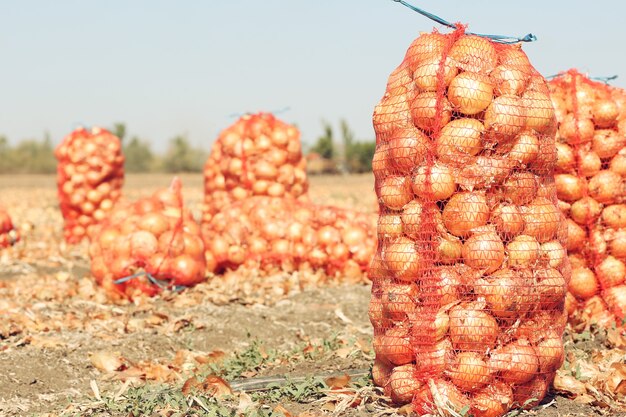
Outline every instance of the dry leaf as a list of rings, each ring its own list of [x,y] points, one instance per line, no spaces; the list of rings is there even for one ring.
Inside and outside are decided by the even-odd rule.
[[[334,353],[335,355],[336,356],[340,358],[344,358],[344,359],[350,356],[350,355],[353,351],[353,349],[349,347],[338,348]]]
[[[397,410],[396,411],[397,414],[405,416],[410,416],[414,415],[414,412],[412,404],[407,404],[401,407]]]
[[[30,344],[33,346],[44,349],[49,348],[54,348],[63,347],[67,344],[60,338],[56,337],[49,337],[45,336],[33,335],[30,339]]]
[[[112,372],[120,370],[123,368],[124,364],[120,357],[112,352],[106,351],[101,351],[94,353],[90,356],[90,360],[94,367],[101,371],[108,372]]]
[[[344,375],[338,376],[333,376],[326,379],[325,382],[331,389],[340,389],[345,387],[349,384],[351,379],[349,375],[345,374]]]
[[[576,396],[581,395],[586,393],[586,389],[585,384],[577,380],[577,379],[561,370],[559,370],[556,375],[554,381],[553,385],[556,391],[566,394]]]
[[[199,363],[202,364],[216,363],[219,363],[223,361],[226,355],[226,353],[220,350],[216,350],[211,352],[206,355],[198,355],[193,358]]]
[[[610,393],[614,395],[621,396],[626,396],[626,363],[615,363],[611,366],[611,370],[606,380],[606,386]]]
[[[281,413],[286,417],[293,417],[292,413],[287,410],[286,408],[279,404],[273,409],[274,414],[275,413]]]
[[[182,389],[183,395],[188,395],[192,389],[204,392],[204,393],[217,398],[228,395],[232,395],[232,390],[227,382],[220,377],[213,375],[208,375],[204,381],[200,382],[194,377],[190,378],[184,382]]]

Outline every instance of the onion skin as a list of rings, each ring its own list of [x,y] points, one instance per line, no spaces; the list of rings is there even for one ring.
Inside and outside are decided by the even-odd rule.
[[[415,378],[415,367],[412,363],[406,365],[398,366],[393,369],[389,378],[389,384],[391,391],[391,397],[395,404],[403,404],[410,403],[415,395],[422,387],[422,382]]]
[[[395,365],[402,365],[407,364],[413,361],[415,356],[409,340],[409,335],[407,329],[400,327],[396,327],[388,330],[380,339],[378,347],[375,345],[377,353],[381,355],[386,360]]]
[[[403,206],[413,199],[413,194],[411,188],[411,184],[408,178],[403,176],[389,176],[381,181],[379,186],[376,187],[377,192],[380,202],[391,210],[401,210]]]
[[[548,199],[541,197],[537,197],[521,210],[525,223],[524,234],[532,236],[542,243],[552,240],[556,233],[560,223],[560,213],[558,208]]]
[[[581,225],[586,225],[592,223],[603,212],[602,207],[597,201],[590,197],[584,197],[579,199],[573,203],[570,209],[570,217],[577,223]],[[626,215],[625,218],[626,221]]]
[[[493,377],[488,371],[487,364],[482,356],[475,352],[459,352],[450,367],[446,373],[455,385],[465,391],[474,391],[488,384]]]
[[[616,202],[617,197],[623,193],[623,188],[621,176],[609,170],[604,170],[599,172],[590,179],[588,187],[590,196],[600,203],[609,204]]]
[[[484,195],[478,193],[466,192],[462,192],[453,195],[449,200],[443,211],[442,215],[444,224],[449,231],[454,235],[463,237],[468,235],[472,229],[486,224],[489,217],[490,211]]]
[[[478,417],[499,417],[505,414],[510,408],[513,402],[513,391],[509,385],[500,381],[495,381],[486,387],[474,393],[472,397],[472,405],[470,411],[473,416]]]
[[[417,250],[413,241],[405,237],[401,237],[396,240],[387,244],[384,253],[384,261],[387,269],[392,273],[394,277],[403,281],[411,282],[417,279],[423,267],[423,262],[422,255]]]
[[[450,121],[452,114],[452,107],[449,102],[444,96],[442,99],[442,110],[439,116],[439,119],[436,119],[436,111],[435,111],[437,99],[436,92],[424,92],[417,95],[411,104],[411,113],[415,126],[426,132],[433,132],[436,126],[444,126]]]
[[[620,284],[624,283],[626,275],[626,264],[622,261],[612,256],[608,256],[596,266],[596,272],[598,280],[604,289],[620,285]]]
[[[504,382],[514,384],[523,384],[529,381],[535,377],[539,368],[539,361],[535,349],[531,346],[527,340],[521,339],[504,346],[503,348],[494,350],[491,354],[489,365],[492,370],[496,370],[500,372],[500,377]]]
[[[494,272],[501,266],[505,255],[505,248],[499,236],[494,232],[488,232],[486,233],[477,233],[468,238],[463,246],[462,253],[463,259],[466,265],[481,271],[487,274]]]
[[[502,95],[493,100],[485,112],[485,127],[486,131],[505,140],[511,139],[521,132],[524,128],[526,124],[526,113],[522,100],[518,97],[511,95]]]
[[[588,299],[597,293],[599,289],[599,284],[593,271],[588,268],[573,268],[568,287],[569,292],[579,299]]]
[[[481,353],[493,347],[500,330],[496,321],[491,315],[470,305],[465,304],[461,304],[450,309],[450,335],[454,348],[469,351]]]
[[[520,235],[513,239],[506,247],[506,251],[508,255],[508,266],[515,268],[524,268],[533,266],[539,257],[540,246],[536,239],[530,236],[524,235]]]
[[[578,200],[582,198],[586,187],[585,186],[583,179],[580,178],[573,175],[565,174],[556,174],[555,179],[557,190],[557,196],[559,199],[571,202]]]
[[[448,98],[456,111],[468,115],[474,115],[483,111],[488,107],[491,102],[493,94],[493,86],[490,79],[486,75],[466,71],[456,76],[450,83],[448,90]]]
[[[533,298],[531,292],[532,283],[530,279],[517,271],[507,268],[503,268],[484,278],[479,279],[474,286],[474,291],[477,295],[485,298],[489,312],[498,318],[503,319],[513,318],[522,314],[530,309],[533,302]]]
[[[501,203],[492,210],[489,222],[495,226],[497,231],[503,238],[507,239],[515,236],[522,232],[524,228],[524,219],[517,206]]]

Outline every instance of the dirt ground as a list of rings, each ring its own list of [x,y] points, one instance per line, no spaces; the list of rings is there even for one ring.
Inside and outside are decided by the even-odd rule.
[[[259,277],[233,275],[215,279],[179,294],[169,294],[131,304],[112,304],[91,280],[85,243],[71,248],[62,242],[62,219],[57,207],[54,176],[0,177],[0,199],[22,231],[24,241],[0,254],[0,416],[63,415],[135,415],[128,404],[140,392],[131,388],[147,384],[152,392],[164,392],[172,386],[178,387],[192,375],[207,375],[219,365],[233,386],[247,380],[263,382],[266,377],[287,376],[297,389],[310,393],[277,391],[276,397],[238,396],[238,411],[248,401],[280,416],[307,412],[311,415],[392,415],[394,411],[373,400],[378,396],[371,386],[363,385],[360,405],[345,406],[348,395],[340,387],[332,392],[315,390],[316,384],[299,379],[351,372],[352,382],[368,371],[373,355],[371,348],[372,331],[367,316],[369,286],[364,284],[332,285],[316,288],[305,288],[298,274],[276,277],[265,283],[263,294],[259,296],[253,284]],[[313,202],[372,211],[376,209],[371,176],[313,177],[310,194]],[[558,395],[547,399],[540,408],[522,414],[546,417],[616,416],[625,414],[595,399],[584,404]],[[166,175],[129,175],[126,193],[131,198],[145,196],[170,182]],[[186,203],[199,215],[202,196],[202,179],[200,175],[182,175]],[[602,351],[603,341],[571,339],[570,350]],[[145,411],[151,397],[144,395],[134,407]],[[250,278],[250,288],[233,288],[232,282],[241,283]],[[196,415],[161,412],[151,415]]]

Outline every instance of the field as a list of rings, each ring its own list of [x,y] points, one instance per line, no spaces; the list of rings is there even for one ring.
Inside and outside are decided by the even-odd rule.
[[[23,234],[23,242],[0,254],[0,416],[117,416],[140,415],[167,416],[198,415],[393,415],[395,411],[388,406],[367,376],[372,357],[371,330],[367,314],[370,287],[362,284],[349,284],[317,286],[295,274],[261,279],[251,271],[213,278],[193,289],[131,304],[111,304],[90,279],[86,244],[72,247],[61,242],[62,219],[57,207],[54,176],[0,176],[0,196]],[[625,415],[603,392],[593,392],[603,360],[624,362],[624,350],[607,350],[607,346],[619,344],[610,333],[587,333],[580,335],[565,335],[571,373],[588,389],[577,401],[560,395],[550,395],[539,408],[520,415],[555,416]],[[372,211],[376,208],[371,175],[343,177],[312,177],[311,201]],[[162,175],[129,175],[126,196],[135,199],[169,183],[169,177]],[[201,175],[182,175],[186,202],[199,215],[202,197]],[[219,394],[229,391],[229,383],[235,394],[223,398]],[[214,374],[223,378],[204,378]]]

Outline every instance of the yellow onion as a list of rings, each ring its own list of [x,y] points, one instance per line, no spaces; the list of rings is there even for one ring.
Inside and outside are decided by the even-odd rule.
[[[393,320],[399,321],[406,319],[407,315],[411,313],[415,310],[416,304],[418,297],[418,288],[415,284],[399,283],[388,283],[383,285],[382,291],[383,291],[381,300],[383,307],[383,313]]]
[[[623,320],[626,316],[626,285],[619,285],[606,289],[604,292],[604,297],[608,306],[619,318]]]
[[[539,364],[539,372],[542,373],[554,372],[562,365],[564,358],[564,349],[561,337],[556,331],[547,331],[542,340],[538,342],[535,348]]]
[[[437,92],[423,92],[415,97],[411,104],[411,113],[415,126],[427,132],[432,132],[436,126],[443,127],[450,121],[452,113],[452,108],[447,98],[441,96],[441,110],[438,116],[437,113]]]
[[[413,238],[418,238],[424,230],[424,224],[425,216],[423,203],[416,199],[414,199],[405,205],[401,214],[401,218],[403,226],[404,233]]]
[[[508,157],[513,160],[517,161],[522,164],[528,164],[532,162],[536,159],[539,152],[539,141],[536,135],[531,131],[522,131],[516,138],[513,146],[508,153]]]
[[[541,243],[552,240],[558,230],[561,217],[559,210],[551,201],[543,197],[537,197],[526,206],[521,208],[525,225],[523,233],[534,237]]]
[[[526,128],[532,129],[540,133],[547,133],[551,127],[555,126],[555,115],[553,106],[548,92],[532,91],[526,91],[522,97],[522,103],[524,104],[526,112],[525,113]]]
[[[607,206],[602,210],[601,215],[602,222],[608,227],[616,229],[626,228],[626,205],[622,204],[615,204]]]
[[[559,128],[559,135],[566,140],[569,145],[580,145],[591,142],[594,132],[594,125],[590,118],[582,117],[577,117],[571,113],[566,115],[564,119],[561,122]]]
[[[536,197],[538,188],[537,182],[535,176],[529,172],[516,172],[508,177],[502,187],[505,198],[512,203],[518,205],[523,205],[528,203]]]
[[[611,159],[609,169],[614,172],[621,176],[626,176],[626,154],[620,152],[620,153]]]
[[[534,237],[526,235],[520,235],[515,237],[512,241],[507,244],[506,248],[506,252],[508,256],[508,266],[514,268],[525,268],[533,266],[539,257],[540,253],[540,245]]]
[[[595,131],[592,141],[592,150],[603,160],[607,160],[612,158],[621,150],[626,146],[626,137],[610,129],[600,129]]]
[[[413,199],[413,194],[411,188],[411,182],[407,177],[401,176],[390,176],[381,180],[380,183],[376,188],[379,200],[383,204],[390,209],[395,210],[401,210],[403,206]]]
[[[446,372],[447,375],[456,386],[465,391],[474,391],[488,384],[493,377],[490,373],[487,364],[482,356],[475,352],[459,352],[456,356]]]
[[[608,243],[610,254],[617,258],[624,259],[626,258],[626,229],[617,229],[613,234],[610,239]]]
[[[593,121],[596,126],[600,128],[608,128],[614,126],[617,121],[619,114],[619,109],[616,103],[612,100],[598,100],[593,104],[592,111],[592,115]]]
[[[383,250],[383,258],[386,266],[390,273],[396,278],[405,281],[416,281],[423,267],[423,263],[422,254],[416,249],[415,242],[405,237],[401,237],[393,241],[386,243]]]
[[[539,375],[526,383],[517,385],[513,387],[513,402],[514,406],[526,409],[530,409],[537,406],[545,396],[549,388],[549,384],[545,375]]]
[[[414,346],[415,350],[416,358],[415,364],[417,372],[433,374],[442,372],[448,363],[450,363],[453,358],[453,349],[452,344],[449,338],[444,338],[434,344],[419,344]]]
[[[508,268],[504,268],[499,270],[487,277],[477,280],[474,286],[474,292],[479,296],[484,297],[487,303],[488,310],[495,316],[499,318],[513,318],[529,310],[533,301],[531,294],[532,283],[529,276]]]
[[[421,198],[431,200],[444,200],[449,198],[454,192],[456,188],[454,178],[449,168],[445,165],[437,163],[431,166],[420,166],[415,172],[413,178],[412,187],[414,194]]]
[[[460,239],[448,233],[444,233],[438,237],[437,254],[438,255],[437,259],[440,263],[448,264],[454,263],[460,260],[462,255],[462,249],[463,245]]]
[[[566,282],[562,274],[557,269],[551,268],[538,268],[533,271],[535,279],[535,289],[542,307],[546,309],[555,309],[564,302],[566,291]]]
[[[555,144],[557,152],[557,167],[559,171],[564,172],[568,172],[574,169],[576,165],[576,159],[575,154],[573,148],[569,145],[562,143],[557,143]]]
[[[454,195],[450,198],[443,211],[442,216],[445,227],[455,236],[467,236],[472,229],[486,224],[490,213],[484,194],[471,192],[461,192]]]
[[[484,352],[494,346],[497,337],[500,332],[498,324],[494,317],[483,311],[479,304],[465,303],[461,303],[451,309],[449,313],[450,321],[450,337],[455,349],[478,352]]]
[[[410,342],[408,330],[403,327],[395,327],[386,331],[384,335],[378,339],[374,340],[375,344],[374,347],[376,352],[388,361],[395,365],[402,365],[410,363],[414,360],[414,354]]]
[[[602,162],[599,156],[595,152],[591,151],[588,152],[583,150],[579,150],[578,174],[587,177],[591,177],[597,174],[601,170],[602,166]]]
[[[555,268],[559,268],[563,263],[567,256],[567,252],[560,242],[556,241],[549,241],[541,244],[541,257],[547,260],[550,267]]]
[[[521,233],[524,228],[524,222],[523,217],[517,206],[504,203],[501,203],[492,210],[489,222],[495,226],[498,233],[500,233],[503,238],[509,238]]]
[[[492,100],[493,96],[493,85],[489,77],[483,74],[465,71],[461,73],[454,78],[450,83],[447,96],[454,109],[459,112],[468,115],[474,115],[483,111],[488,107]]]
[[[487,74],[491,72],[497,64],[498,55],[492,42],[482,37],[471,35],[465,35],[458,39],[449,51],[450,58],[456,63],[458,67],[465,71],[477,72]]]
[[[391,391],[391,397],[395,404],[403,404],[410,403],[413,399],[414,395],[422,388],[423,383],[416,378],[415,366],[412,364],[407,364],[393,368],[389,378],[389,383]]]
[[[385,239],[389,239],[401,236],[403,232],[402,229],[402,221],[399,213],[393,212],[388,213],[380,213],[378,220],[378,236]]]
[[[456,268],[454,266],[450,267],[440,267],[433,271],[433,280],[435,284],[431,286],[428,285],[428,280],[423,280],[420,287],[421,292],[424,297],[435,297],[438,301],[440,305],[447,305],[460,299],[462,290],[462,279]]]
[[[511,95],[502,95],[494,99],[486,110],[484,118],[484,123],[486,131],[494,134],[498,137],[505,139],[511,139],[522,131],[526,124],[526,113],[524,103],[519,97]]]
[[[484,127],[482,123],[476,119],[464,118],[451,121],[443,127],[436,141],[436,150],[439,160],[444,163],[449,163],[457,165],[464,162],[458,160],[465,157],[477,155],[483,148],[481,136],[484,131]]]
[[[407,174],[413,169],[415,165],[423,159],[426,153],[429,142],[424,133],[414,127],[408,127],[394,132],[392,137],[389,141],[387,151],[391,166],[395,168],[397,173]]]
[[[389,377],[393,368],[389,363],[384,360],[380,358],[376,357],[374,363],[372,367],[372,380],[376,386],[382,387],[386,387],[389,381]]]
[[[602,207],[597,201],[590,197],[583,197],[574,202],[571,206],[570,211],[570,217],[577,223],[581,225],[586,225],[592,223],[603,212]],[[626,223],[626,215],[624,218]]]
[[[537,375],[539,367],[539,361],[535,350],[526,339],[519,339],[501,348],[495,350],[491,353],[490,358],[489,365],[491,369],[500,373],[500,377],[504,382],[514,384],[523,384],[531,380]]]
[[[419,37],[412,42],[407,51],[405,56],[405,60],[414,67],[419,63],[430,58],[437,58],[441,56],[448,42],[448,39],[446,35],[438,33],[421,33]]]
[[[596,274],[601,286],[605,289],[619,285],[624,282],[626,275],[626,264],[622,261],[612,256],[606,256],[596,267]]]
[[[452,60],[448,57],[442,64],[442,60],[440,56],[432,56],[418,63],[417,64],[413,73],[413,80],[420,91],[436,91],[441,82],[439,76],[440,67],[443,66],[443,77],[442,82],[447,87],[458,72],[458,69],[453,65]]]
[[[474,234],[466,240],[463,246],[462,253],[464,264],[488,274],[497,270],[501,265],[504,259],[505,252],[503,243],[497,233],[487,231],[485,232],[479,232]]]
[[[578,200],[583,197],[586,188],[584,180],[574,175],[566,174],[558,174],[554,176],[557,189],[557,198],[570,202]]]
[[[475,417],[499,417],[504,415],[510,408],[513,402],[513,391],[509,385],[500,381],[495,381],[484,388],[474,393],[470,410],[471,415]]]
[[[449,317],[444,307],[440,309],[434,315],[428,311],[426,311],[424,307],[418,307],[409,316],[409,320],[412,326],[412,334],[416,340],[433,340],[437,341],[443,339],[449,331]]]
[[[568,283],[568,289],[571,294],[580,299],[588,299],[597,293],[599,289],[599,284],[593,271],[588,268],[579,268],[581,267],[572,269],[570,281]]]
[[[568,218],[566,221],[567,227],[567,236],[566,247],[568,251],[579,251],[583,249],[587,242],[588,238],[586,230],[579,225],[571,219]]]
[[[518,68],[513,64],[503,64],[498,66],[491,72],[490,77],[494,86],[494,90],[497,95],[521,95],[524,90],[529,79],[529,74]]]

